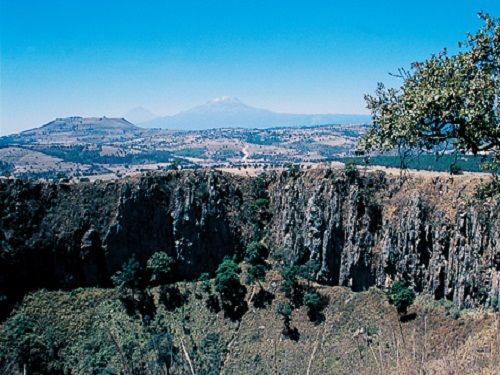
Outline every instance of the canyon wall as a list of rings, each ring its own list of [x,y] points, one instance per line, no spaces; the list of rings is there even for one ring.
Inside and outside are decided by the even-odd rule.
[[[463,308],[484,305],[500,306],[500,206],[499,202],[463,203],[469,181],[446,177],[410,179],[405,181],[376,172],[360,177],[333,170],[313,170],[302,172],[269,173],[264,179],[268,201],[264,208],[267,212],[263,238],[276,255],[281,255],[285,262],[303,263],[314,259],[321,265],[317,277],[321,283],[349,286],[357,292],[372,286],[383,286],[397,277],[405,278],[416,290],[430,292],[437,298],[448,298]],[[176,260],[175,279],[192,279],[204,272],[213,272],[225,255],[240,255],[251,237],[255,224],[255,178],[237,176],[214,171],[180,171],[115,181],[76,184],[25,182],[17,180],[0,180],[0,297],[6,307],[26,292],[38,288],[71,288],[83,286],[109,286],[111,277],[132,255],[143,263],[156,251],[166,251]]]

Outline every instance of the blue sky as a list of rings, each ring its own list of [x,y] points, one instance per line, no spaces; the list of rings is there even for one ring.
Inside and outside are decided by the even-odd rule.
[[[308,113],[365,113],[363,94],[374,90],[378,81],[397,84],[388,74],[445,47],[456,51],[457,42],[481,25],[475,14],[481,10],[500,16],[500,0],[450,1],[446,0],[420,1],[252,1],[220,1],[202,0],[165,1],[48,0],[44,1],[0,0],[0,133],[5,134],[38,126],[54,118],[72,115],[93,116],[121,116],[133,107],[143,106],[160,115],[172,114],[222,95],[235,96],[247,104],[283,112]]]

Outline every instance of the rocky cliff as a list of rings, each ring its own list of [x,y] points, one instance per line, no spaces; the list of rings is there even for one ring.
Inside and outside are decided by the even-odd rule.
[[[464,308],[487,304],[499,306],[500,282],[500,207],[497,203],[462,204],[467,182],[443,178],[406,181],[402,183],[381,173],[374,173],[363,177],[346,175],[340,171],[315,170],[301,173],[273,173],[264,178],[268,199],[264,241],[288,262],[303,263],[311,259],[319,261],[318,281],[328,284],[349,286],[356,291],[375,285],[380,286],[397,277],[405,278],[419,291],[431,292],[436,298],[448,298]],[[0,292],[6,306],[27,291],[38,288],[73,288],[78,286],[109,285],[111,276],[132,256],[144,263],[154,251],[165,251],[176,259],[175,276],[178,280],[194,278],[203,272],[213,271],[225,255],[240,254],[251,235],[255,222],[252,206],[256,198],[252,179],[211,171],[184,171],[105,182],[72,184],[11,181],[0,181]]]
[[[321,266],[317,279],[332,285],[348,286],[357,292],[374,285],[382,287],[395,278],[400,277],[410,282],[417,291],[429,292],[437,298],[448,298],[463,308],[487,304],[500,307],[500,204],[491,202],[464,204],[468,181],[446,177],[420,180],[410,179],[402,183],[394,179],[388,181],[384,174],[374,174],[361,178],[347,179],[341,175],[327,171],[301,174],[294,177],[282,175],[270,186],[271,212],[275,213],[271,227],[272,244],[279,247],[288,261],[302,263],[308,260],[317,260]]]

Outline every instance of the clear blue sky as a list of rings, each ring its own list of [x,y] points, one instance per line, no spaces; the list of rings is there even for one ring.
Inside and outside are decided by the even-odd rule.
[[[481,25],[475,14],[481,9],[500,17],[500,0],[366,1],[183,0],[176,1],[0,0],[1,80],[0,133],[4,134],[37,126],[54,118],[71,115],[96,116],[121,116],[133,107],[143,106],[160,115],[172,114],[221,95],[237,96],[247,104],[284,112],[309,113],[365,113],[363,94],[374,90],[378,81],[397,83],[387,75],[446,47],[456,51],[457,42]]]

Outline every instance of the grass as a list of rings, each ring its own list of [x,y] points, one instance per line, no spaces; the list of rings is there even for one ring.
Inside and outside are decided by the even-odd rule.
[[[328,287],[316,285],[319,292],[330,301],[323,312],[325,318],[318,323],[309,321],[306,307],[293,310],[290,325],[298,330],[299,338],[295,341],[282,336],[283,321],[275,312],[278,304],[288,301],[281,292],[279,274],[269,271],[264,287],[275,296],[271,304],[263,308],[257,308],[251,304],[239,323],[225,318],[223,312],[215,313],[208,309],[206,303],[208,296],[201,283],[178,283],[178,288],[186,298],[184,304],[170,311],[159,302],[158,289],[152,289],[157,312],[149,325],[144,325],[138,316],[127,316],[114,291],[109,289],[80,289],[70,292],[57,292],[39,291],[28,295],[14,314],[25,314],[42,326],[49,324],[55,326],[67,345],[60,353],[62,362],[80,369],[77,373],[87,373],[79,358],[85,357],[78,343],[89,339],[96,327],[95,321],[104,308],[109,319],[101,319],[99,327],[116,335],[119,346],[123,348],[134,347],[138,348],[130,358],[147,363],[155,358],[148,350],[151,332],[167,332],[172,334],[178,362],[171,373],[191,373],[191,366],[195,373],[219,373],[223,367],[223,374],[269,374],[273,373],[338,374],[390,374],[445,373],[451,367],[458,373],[493,373],[499,360],[498,316],[488,312],[465,312],[459,317],[450,316],[447,305],[420,296],[407,313],[414,314],[414,319],[401,324],[394,307],[389,304],[385,294],[377,289],[356,293],[342,287]],[[120,372],[121,363],[115,349],[110,358],[109,366]],[[247,300],[254,291],[249,286]]]

